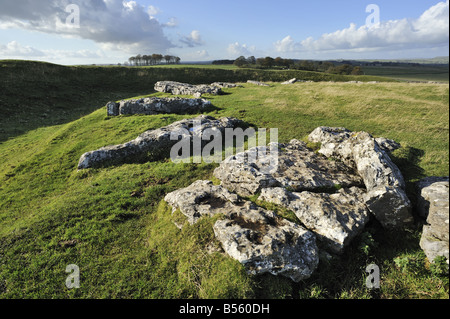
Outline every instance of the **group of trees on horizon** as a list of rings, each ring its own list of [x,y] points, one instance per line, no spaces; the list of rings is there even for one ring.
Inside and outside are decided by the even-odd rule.
[[[253,56],[247,57],[241,56],[234,60],[221,60],[213,61],[213,64],[233,64],[238,67],[243,68],[275,69],[288,69],[321,72],[336,74],[359,75],[363,74],[362,68],[359,66],[354,66],[350,64],[339,64],[337,65],[332,62],[328,61],[297,60],[289,59],[285,59],[280,57],[274,58],[270,57],[256,58]]]
[[[163,63],[168,64],[179,64],[181,60],[179,57],[170,55],[154,54],[148,55],[144,55],[138,54],[138,55],[130,57],[128,61],[130,65],[139,66],[145,66],[163,64]]]

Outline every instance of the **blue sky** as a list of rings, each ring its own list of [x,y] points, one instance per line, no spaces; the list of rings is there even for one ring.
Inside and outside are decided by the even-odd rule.
[[[346,0],[338,1],[322,0],[310,1],[264,0],[254,1],[230,0],[226,1],[198,0],[181,1],[176,0],[0,0],[0,59],[14,58],[19,59],[40,60],[64,64],[123,63],[132,55],[158,53],[180,56],[183,61],[196,61],[220,59],[236,59],[239,55],[261,57],[265,56],[306,59],[340,59],[423,58],[448,55],[449,45],[449,1],[429,0],[414,1],[394,0]],[[375,5],[380,14],[372,10],[366,12],[367,5]],[[70,5],[76,5],[76,11],[66,9]],[[370,18],[371,26],[366,23],[366,18]],[[78,25],[74,17],[79,17]]]

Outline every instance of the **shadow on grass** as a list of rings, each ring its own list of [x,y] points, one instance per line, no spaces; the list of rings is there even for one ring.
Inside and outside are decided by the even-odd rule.
[[[419,165],[421,158],[426,154],[423,150],[412,147],[407,146],[399,149],[390,154],[391,159],[398,167],[402,173],[404,177],[406,185],[406,193],[411,202],[413,209],[413,215],[417,222],[421,220],[418,216],[415,211],[415,207],[417,206],[417,201],[418,195],[416,187],[416,182],[421,179],[426,177],[425,172]]]

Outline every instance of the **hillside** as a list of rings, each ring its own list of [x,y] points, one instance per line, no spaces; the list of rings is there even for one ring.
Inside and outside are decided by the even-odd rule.
[[[291,78],[318,79],[321,75],[310,72],[235,70],[169,68],[64,67],[56,65],[15,61],[0,61],[0,109],[2,113],[0,143],[0,298],[448,298],[448,278],[431,270],[419,245],[421,224],[411,231],[393,233],[384,230],[374,221],[341,256],[327,264],[323,262],[314,276],[297,284],[285,278],[268,275],[253,277],[247,274],[239,263],[219,252],[205,253],[214,238],[211,228],[214,219],[203,219],[198,223],[179,230],[173,223],[169,208],[162,200],[167,193],[189,185],[196,180],[211,178],[216,164],[174,164],[168,159],[79,171],[75,168],[82,153],[104,146],[127,142],[147,130],[155,129],[194,115],[106,116],[105,102],[140,96],[168,96],[153,91],[153,84],[160,80],[176,80],[195,84],[219,81],[242,82],[243,88],[225,89],[225,95],[206,96],[217,109],[207,114],[216,117],[233,116],[259,128],[279,128],[279,142],[305,138],[317,126],[342,126],[355,131],[364,130],[374,135],[393,139],[403,146],[392,158],[404,174],[409,196],[414,197],[414,182],[425,176],[448,175],[449,153],[449,85],[387,82],[370,84],[314,82],[283,86],[277,82]],[[365,268],[370,262],[381,266],[382,288],[374,294],[364,286]],[[69,290],[64,286],[66,265],[77,264],[81,270],[81,288]],[[327,77],[320,80],[364,81],[384,79],[373,77]],[[248,78],[272,82],[272,87],[261,87],[245,83]],[[394,260],[403,260],[400,268]]]
[[[353,80],[366,81],[393,81],[385,78],[367,76],[359,77],[333,75],[314,72],[298,71],[267,71],[261,70],[210,68],[210,66],[185,66],[181,65],[148,67],[108,67],[86,66],[68,67],[48,63],[8,60],[0,61],[0,89],[2,93],[0,99],[0,106],[3,115],[0,119],[0,141],[23,133],[28,129],[69,122],[89,113],[108,101],[122,99],[145,94],[153,93],[153,86],[159,79],[187,82],[194,84],[212,83],[218,81],[245,82],[249,79],[264,81],[284,81],[294,77],[305,80],[322,81],[349,81]]]

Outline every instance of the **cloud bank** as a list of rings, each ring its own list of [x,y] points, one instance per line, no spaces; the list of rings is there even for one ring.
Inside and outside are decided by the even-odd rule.
[[[91,40],[99,44],[105,49],[113,49],[131,53],[140,52],[164,52],[176,46],[164,35],[163,28],[176,25],[174,19],[165,24],[160,23],[154,16],[159,13],[159,9],[153,6],[146,8],[133,1],[111,0],[45,0],[41,1],[29,0],[15,0],[13,1],[2,1],[2,8],[0,12],[0,28],[16,28],[53,34],[57,34]],[[71,13],[65,10],[69,4],[74,4],[78,6],[80,14],[80,20],[79,29],[65,22]]]
[[[320,38],[316,39],[310,37],[297,43],[290,35],[274,43],[275,50],[280,53],[299,52],[338,52],[342,51],[349,52],[365,52],[386,50],[400,50],[421,48],[448,47],[449,37],[449,0],[444,2],[440,2],[425,11],[419,18],[413,19],[406,19],[385,21],[375,26],[364,26],[358,27],[353,23],[347,28],[330,33],[323,34]]]

